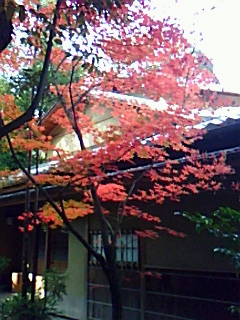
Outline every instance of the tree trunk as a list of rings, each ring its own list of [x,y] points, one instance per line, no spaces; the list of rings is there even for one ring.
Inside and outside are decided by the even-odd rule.
[[[13,27],[11,19],[9,19],[7,18],[5,8],[5,4],[6,4],[4,0],[0,0],[0,52],[2,52],[10,43],[12,39]]]
[[[109,226],[104,216],[100,200],[97,193],[95,186],[93,184],[91,191],[95,209],[95,212],[99,219],[101,226],[101,237],[105,255],[106,259],[106,263],[99,261],[106,276],[110,287],[111,298],[112,304],[112,320],[122,320],[122,306],[121,287],[120,276],[118,266],[116,260],[116,233],[111,233],[111,241],[109,241]]]
[[[118,268],[116,264],[109,266],[108,282],[109,281],[111,297],[112,307],[112,320],[122,320],[122,297],[121,292],[120,277]]]

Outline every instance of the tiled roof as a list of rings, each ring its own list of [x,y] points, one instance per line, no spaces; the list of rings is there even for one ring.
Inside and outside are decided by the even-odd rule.
[[[240,107],[236,106],[227,106],[225,107],[219,108],[215,110],[203,110],[200,112],[201,118],[202,116],[202,121],[197,127],[201,129],[204,128],[208,131],[211,130],[225,126],[229,126],[235,124],[240,123]]]
[[[200,129],[205,129],[208,131],[210,131],[224,127],[229,127],[236,124],[240,124],[240,107],[236,106],[227,106],[212,110],[214,109],[203,110],[199,113],[202,118],[202,122],[196,127]],[[135,103],[140,103],[146,104],[154,108],[158,108],[162,110],[166,108],[166,103],[163,98],[160,102],[161,103],[157,103],[148,99],[123,95],[114,93],[107,93],[106,96],[110,98],[116,98],[120,100],[124,100]],[[7,177],[0,178],[0,190],[10,186],[25,183],[26,179],[25,175],[21,172]],[[51,161],[44,163],[39,166],[38,172],[43,173],[48,171],[51,167],[55,167],[58,163],[55,161]],[[36,169],[32,168],[31,173],[35,175]],[[94,94],[99,95],[103,93],[96,91]]]

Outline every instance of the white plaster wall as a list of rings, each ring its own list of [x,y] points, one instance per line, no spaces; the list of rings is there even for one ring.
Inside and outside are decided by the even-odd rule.
[[[68,277],[67,284],[67,295],[64,299],[60,304],[59,309],[63,314],[80,320],[86,320],[87,314],[87,276],[88,256],[87,251],[77,239],[71,234],[69,234],[69,245],[68,264],[67,273]],[[87,219],[81,218],[73,222],[74,227],[82,236],[87,237]]]
[[[80,147],[78,139],[75,133],[66,133],[66,131],[58,126],[56,126],[51,133],[52,137],[53,135],[52,144],[55,145],[57,149],[58,148],[71,153],[75,151],[79,150]],[[101,115],[91,115],[91,114],[90,110],[86,109],[86,114],[90,115],[94,121],[95,123],[96,128],[101,131],[104,131],[109,125],[117,123],[117,119],[114,119],[110,114],[108,109],[105,114]],[[88,133],[88,134],[83,135],[84,145],[85,143],[86,148],[94,147],[94,143],[92,135]],[[46,158],[50,158],[57,155],[55,151],[49,151]]]

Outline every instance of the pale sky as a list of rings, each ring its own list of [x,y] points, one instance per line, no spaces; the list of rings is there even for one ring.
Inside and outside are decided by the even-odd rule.
[[[160,19],[169,16],[178,18],[181,27],[185,30],[185,34],[188,39],[192,43],[212,60],[214,67],[214,71],[221,84],[220,89],[233,92],[240,93],[240,0],[150,0],[155,8],[154,15]],[[190,31],[194,31],[193,35]]]

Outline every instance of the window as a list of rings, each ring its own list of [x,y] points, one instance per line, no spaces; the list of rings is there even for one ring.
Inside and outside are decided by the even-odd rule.
[[[58,230],[57,229],[54,235],[53,250],[53,260],[62,261],[68,261],[68,233],[65,233]]]
[[[139,264],[139,245],[138,236],[131,231],[123,231],[121,237],[117,237],[116,248],[116,258],[119,265],[122,266],[129,268],[137,268]],[[104,252],[102,244],[101,236],[101,232],[99,231],[93,231],[91,232],[90,233],[90,240],[93,247],[96,251],[104,256]],[[90,264],[92,265],[96,265],[98,264],[95,258],[91,257],[90,260]],[[109,238],[110,240],[110,236],[109,234]]]

